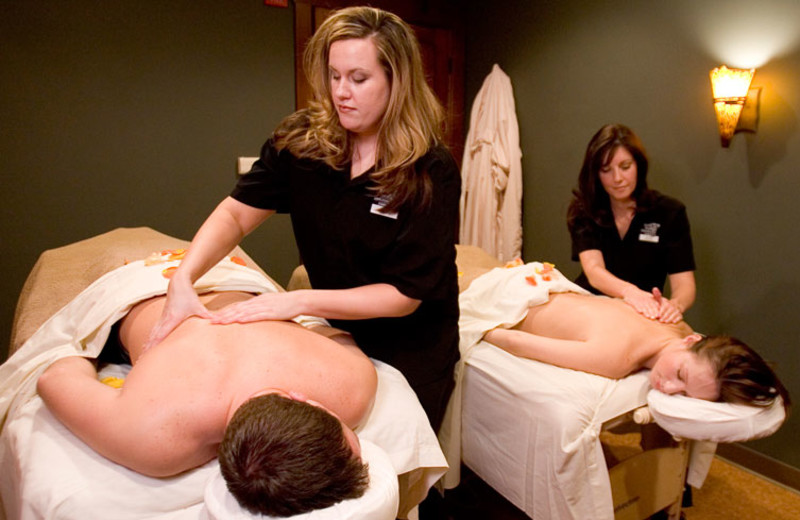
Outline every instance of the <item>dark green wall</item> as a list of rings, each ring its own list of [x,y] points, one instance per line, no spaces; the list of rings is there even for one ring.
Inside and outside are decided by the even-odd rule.
[[[578,274],[577,263],[571,262],[565,213],[588,140],[599,127],[608,122],[622,122],[632,127],[642,138],[651,158],[650,185],[685,201],[692,225],[697,259],[698,301],[686,317],[695,328],[706,333],[726,332],[740,337],[778,364],[778,373],[796,397],[800,396],[798,357],[800,350],[800,271],[795,264],[800,256],[800,203],[800,127],[800,3],[793,0],[752,2],[722,0],[650,2],[578,0],[550,1],[509,0],[495,3],[469,2],[466,95],[471,102],[495,62],[512,78],[520,127],[524,180],[524,259],[552,261],[568,275]],[[753,86],[762,86],[760,123],[756,135],[736,134],[729,149],[721,148],[710,98],[709,70],[723,62],[735,67],[726,50],[737,56],[766,48],[771,57],[758,67]],[[800,448],[796,441],[800,420],[796,413],[775,436],[746,445],[794,467],[800,467]]]
[[[147,226],[189,240],[203,219],[234,185],[236,157],[258,155],[260,147],[277,122],[294,108],[293,10],[264,6],[260,0],[241,1],[189,0],[104,1],[2,0],[0,6],[0,175],[2,202],[0,225],[0,310],[1,360],[4,356],[16,299],[27,274],[41,252],[119,227]],[[245,249],[280,282],[285,284],[298,260],[288,220],[278,215],[245,240]]]

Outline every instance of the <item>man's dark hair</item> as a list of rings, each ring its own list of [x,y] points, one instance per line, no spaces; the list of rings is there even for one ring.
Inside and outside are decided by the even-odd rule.
[[[227,428],[218,453],[221,471],[229,490],[243,508],[250,512],[281,517],[286,517],[328,507],[345,499],[361,497],[369,483],[368,468],[353,452],[344,435],[342,422],[322,408],[274,394],[267,394],[250,399],[237,410]]]

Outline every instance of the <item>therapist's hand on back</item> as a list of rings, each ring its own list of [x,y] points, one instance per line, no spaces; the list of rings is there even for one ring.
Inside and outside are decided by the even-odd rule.
[[[161,342],[179,325],[189,317],[196,316],[203,318],[211,318],[212,314],[201,302],[191,283],[187,281],[181,281],[173,278],[168,287],[166,302],[160,318],[154,327],[147,342],[144,347],[145,351]]]
[[[299,299],[303,293],[302,291],[289,291],[291,292],[265,293],[250,299],[228,305],[210,315],[211,322],[217,324],[243,323],[266,320],[290,320],[302,314]]]
[[[658,319],[660,312],[660,306],[653,294],[642,290],[634,286],[626,288],[623,294],[623,300],[641,314],[649,319]]]

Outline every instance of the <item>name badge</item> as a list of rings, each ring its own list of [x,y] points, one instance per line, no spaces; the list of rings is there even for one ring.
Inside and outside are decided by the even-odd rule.
[[[384,209],[387,203],[387,199],[383,197],[375,197],[370,209],[370,213],[397,220],[398,216],[398,212],[394,211],[390,212]]]
[[[660,223],[647,223],[643,225],[643,226],[641,231],[639,235],[639,241],[653,243],[659,243],[658,229],[660,228]]]

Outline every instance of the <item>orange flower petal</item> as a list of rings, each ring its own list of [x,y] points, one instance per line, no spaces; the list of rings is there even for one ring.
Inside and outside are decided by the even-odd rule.
[[[187,250],[183,249],[178,249],[176,250],[169,251],[169,254],[168,261],[178,260],[182,259],[185,255]]]
[[[239,265],[246,266],[246,262],[241,258],[237,256],[233,256],[229,258],[234,263],[235,263]]]
[[[168,279],[169,279],[173,276],[175,271],[177,270],[177,266],[166,267],[162,272],[162,276]]]
[[[533,286],[537,286],[538,284],[536,280],[535,276],[526,276],[525,279],[527,283]]]

